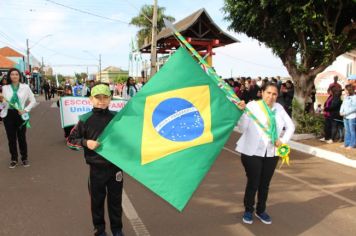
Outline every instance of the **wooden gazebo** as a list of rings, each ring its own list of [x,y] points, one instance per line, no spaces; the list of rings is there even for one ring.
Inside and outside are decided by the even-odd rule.
[[[234,43],[239,42],[238,40],[231,36],[226,33],[217,26],[213,21],[207,12],[204,8],[203,8],[190,15],[185,18],[174,24],[175,29],[180,32],[195,49],[203,56],[207,56],[206,59],[208,63],[212,66],[212,62],[213,48],[219,47]],[[173,50],[177,49],[180,45],[170,29],[164,28],[157,36],[157,53],[164,54],[170,53]],[[139,50],[143,53],[150,53],[151,49],[151,43],[145,45]]]

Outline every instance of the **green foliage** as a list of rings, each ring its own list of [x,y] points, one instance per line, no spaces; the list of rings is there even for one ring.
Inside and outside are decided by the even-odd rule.
[[[134,25],[140,28],[140,29],[137,34],[137,43],[139,48],[141,48],[144,44],[145,38],[148,38],[149,43],[151,40],[151,34],[152,23],[148,20],[153,18],[153,5],[145,5],[141,7],[140,12],[138,16],[132,18],[130,24]],[[158,7],[157,10],[157,28],[158,32],[162,30],[164,27],[164,23],[163,18],[165,18],[172,22],[175,21],[175,18],[171,16],[164,15],[165,9],[164,7]],[[149,19],[146,18],[147,15]]]
[[[127,75],[120,75],[112,81],[115,83],[126,83],[127,80],[129,76]]]
[[[311,0],[303,1],[286,1],[274,0],[268,1],[262,0],[258,1],[240,0],[225,0],[225,4],[223,9],[226,15],[225,19],[231,22],[229,28],[237,32],[245,33],[250,37],[252,37],[264,43],[274,51],[285,62],[285,52],[293,48],[294,56],[298,54],[302,57],[301,63],[308,62],[303,66],[309,69],[324,63],[329,63],[334,60],[335,55],[339,55],[356,47],[356,34],[354,18],[355,14],[355,1],[351,0],[335,0],[315,1]],[[295,56],[294,59],[293,63],[298,63]]]
[[[299,104],[293,100],[293,118],[296,123],[296,132],[297,134],[310,133],[321,136],[319,135],[323,133],[324,123],[324,118],[321,114],[309,113],[305,113]]]
[[[80,73],[75,73],[76,82],[77,81],[81,83],[85,82],[84,81],[84,79],[88,78],[88,77],[87,73],[82,72]]]
[[[55,76],[51,75],[47,75],[46,74],[45,79],[50,81],[51,83],[55,83],[56,79],[55,81]]]
[[[57,74],[58,79],[59,83],[64,82],[65,81],[65,77],[61,74]]]
[[[225,13],[225,19],[230,22],[229,28],[235,32],[244,33],[248,36],[256,39],[263,43],[268,47],[272,49],[275,54],[279,56],[295,83],[299,80],[308,81],[308,84],[312,83],[316,75],[322,71],[335,60],[337,56],[356,48],[356,30],[355,13],[356,5],[355,0],[304,0],[300,1],[262,0],[257,1],[243,0],[225,0],[223,10]],[[302,86],[296,86],[297,91],[303,89]]]

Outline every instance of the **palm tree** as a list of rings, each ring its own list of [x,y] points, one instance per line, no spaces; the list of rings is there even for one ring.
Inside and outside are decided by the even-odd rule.
[[[137,43],[139,48],[141,48],[145,43],[149,43],[151,40],[152,24],[150,20],[148,20],[153,18],[153,5],[145,5],[141,7],[140,12],[138,16],[132,18],[130,24],[139,27],[140,29],[137,34]],[[158,7],[157,10],[157,28],[158,32],[162,30],[164,26],[163,18],[165,18],[174,23],[175,19],[175,18],[171,16],[164,15],[165,9],[164,7]],[[146,18],[148,17],[149,19]]]

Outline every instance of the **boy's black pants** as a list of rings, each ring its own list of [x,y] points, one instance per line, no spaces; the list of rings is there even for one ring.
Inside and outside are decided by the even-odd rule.
[[[24,122],[21,117],[18,113],[18,111],[13,109],[9,109],[7,115],[4,119],[4,124],[7,136],[9,149],[11,156],[11,161],[18,161],[18,157],[17,142],[18,140],[20,151],[22,161],[27,160],[27,152],[26,131],[26,125],[23,125]]]
[[[70,126],[63,128],[64,132],[64,137],[67,138],[70,134],[70,133],[74,126]]]
[[[95,235],[99,235],[105,231],[104,206],[106,195],[108,199],[108,210],[110,222],[111,230],[114,233],[122,231],[122,204],[123,176],[121,169],[111,164],[109,165],[91,164],[90,167],[89,187],[89,191],[91,198],[91,204],[92,218],[94,226],[96,232]]]
[[[272,157],[249,156],[241,153],[241,160],[246,172],[247,179],[247,183],[245,192],[244,201],[245,211],[253,213],[254,209],[256,192],[258,191],[257,202],[257,206],[256,213],[263,213],[266,209],[266,203],[268,196],[269,189],[269,185],[273,175],[278,162],[278,156]]]

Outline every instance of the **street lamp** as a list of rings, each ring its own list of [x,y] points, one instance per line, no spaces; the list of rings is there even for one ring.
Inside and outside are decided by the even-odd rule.
[[[101,54],[99,54],[99,61],[98,59],[99,63],[99,71],[100,83],[101,81]],[[87,53],[87,54],[92,56],[92,57],[96,59],[96,56],[87,50],[83,50],[83,52]]]
[[[41,38],[37,41],[30,47],[29,44],[29,39],[26,39],[26,44],[27,48],[26,52],[27,56],[27,69],[29,72],[31,68],[30,67],[30,57],[29,59],[30,53],[30,49],[31,49],[36,46],[39,42],[48,37],[52,36],[52,34],[47,34],[49,35],[46,35]]]

